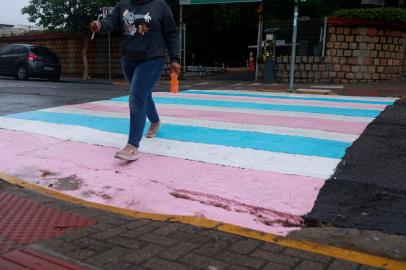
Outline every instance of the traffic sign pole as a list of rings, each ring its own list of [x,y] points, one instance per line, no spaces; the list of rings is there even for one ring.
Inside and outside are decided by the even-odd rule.
[[[298,5],[299,0],[295,0],[294,9],[294,14],[293,29],[292,42],[291,59],[290,78],[289,85],[289,89],[293,91],[294,85],[295,73],[296,53],[297,36],[298,18],[299,9]]]

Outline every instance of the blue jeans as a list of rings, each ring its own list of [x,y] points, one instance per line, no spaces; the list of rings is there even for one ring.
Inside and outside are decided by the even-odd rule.
[[[158,123],[160,120],[152,96],[153,88],[160,78],[164,65],[164,59],[155,59],[142,62],[137,62],[124,58],[123,59],[123,72],[126,79],[130,85],[130,96],[129,100],[130,114],[130,126],[128,143],[138,148],[142,137],[147,116],[151,123]]]

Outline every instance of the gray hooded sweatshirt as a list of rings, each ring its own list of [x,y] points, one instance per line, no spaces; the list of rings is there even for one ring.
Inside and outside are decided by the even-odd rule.
[[[180,46],[178,30],[174,20],[173,15],[169,7],[164,0],[146,0],[142,1],[130,0],[121,0],[114,8],[111,15],[101,21],[102,27],[100,32],[109,32],[115,30],[119,30],[123,31],[122,50],[124,56],[135,61],[144,61],[163,57],[167,49],[172,62],[179,62]]]

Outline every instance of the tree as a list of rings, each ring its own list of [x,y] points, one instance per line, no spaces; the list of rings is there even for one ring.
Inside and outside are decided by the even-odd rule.
[[[83,79],[85,80],[89,79],[89,72],[87,52],[89,43],[90,32],[89,31],[89,23],[97,17],[102,6],[112,5],[116,4],[116,0],[40,0],[30,0],[28,5],[22,9],[22,14],[28,14],[30,21],[50,30],[56,30],[79,34],[83,40],[82,55],[84,69],[83,72]]]

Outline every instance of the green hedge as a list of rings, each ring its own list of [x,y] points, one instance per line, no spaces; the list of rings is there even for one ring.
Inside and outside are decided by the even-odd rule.
[[[368,20],[373,20],[389,22],[406,23],[406,9],[398,8],[367,8],[365,9],[345,9],[337,11],[332,15],[336,17],[351,18],[356,18]]]

